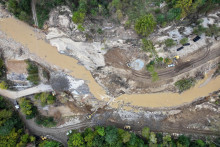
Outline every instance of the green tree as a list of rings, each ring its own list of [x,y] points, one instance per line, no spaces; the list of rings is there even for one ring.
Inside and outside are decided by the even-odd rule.
[[[34,136],[30,136],[30,142],[35,142],[36,138]]]
[[[15,14],[17,13],[17,1],[15,0],[9,0],[8,3],[8,7],[9,11]]]
[[[207,145],[200,139],[198,140],[196,140],[196,145],[198,145],[200,147],[205,147]]]
[[[178,138],[177,147],[179,143],[179,145],[182,145],[186,147],[189,147],[190,143],[190,139],[187,137],[183,135],[179,136]]]
[[[95,147],[103,147],[104,141],[105,141],[105,137],[104,136],[100,136],[98,135],[94,137],[92,145]]]
[[[21,136],[21,140],[23,143],[27,143],[29,138],[29,135],[27,134],[23,134],[25,135]]]
[[[44,92],[40,94],[40,97],[41,105],[44,106],[47,104],[47,97],[50,95],[48,93]]]
[[[181,10],[181,18],[183,18],[187,16],[187,15],[190,11],[190,9],[192,5],[192,0],[178,0],[175,6],[173,7],[178,8],[182,9]]]
[[[122,142],[125,143],[129,142],[130,138],[131,138],[131,134],[129,132],[125,131],[121,136],[122,138]]]
[[[148,140],[150,136],[150,128],[146,127],[145,126],[142,130],[142,136]]]
[[[56,97],[50,94],[49,94],[47,98],[47,103],[48,105],[53,104],[55,103]]]
[[[32,107],[33,105],[32,106],[31,101],[25,98],[21,98],[19,101],[19,102],[21,109],[22,113],[24,113],[26,115],[31,115],[32,111]]]
[[[131,133],[131,136],[129,142],[127,142],[128,146],[131,147],[139,147],[137,146],[138,140],[137,136],[133,133]]]
[[[4,110],[0,110],[0,126],[8,119],[12,116],[12,111],[10,110],[2,109]]]
[[[170,135],[167,135],[163,137],[163,145],[166,146],[172,141],[172,139]]]
[[[150,132],[150,142],[154,144],[158,143],[157,142],[156,134],[154,132]]]
[[[105,128],[103,127],[97,127],[96,130],[100,136],[104,136],[105,134]]]
[[[135,31],[139,34],[144,36],[148,36],[149,34],[153,32],[156,25],[155,19],[154,18],[152,14],[148,14],[144,16],[143,16],[136,20],[135,25]]]
[[[118,137],[118,133],[116,128],[111,126],[108,126],[106,129],[105,141],[110,145],[112,145],[116,142]]]
[[[21,98],[19,101],[19,103],[21,110],[22,113],[25,114],[27,119],[31,119],[35,117],[37,114],[37,107],[33,106],[33,105],[30,100],[29,100],[25,98]]]
[[[84,145],[84,140],[80,133],[75,133],[73,134],[69,137],[68,144],[69,147],[81,146]]]

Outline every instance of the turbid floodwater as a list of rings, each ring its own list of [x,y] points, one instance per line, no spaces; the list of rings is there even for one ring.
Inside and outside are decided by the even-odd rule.
[[[48,43],[43,40],[39,39],[37,33],[35,33],[34,29],[26,24],[14,18],[0,19],[0,30],[7,34],[11,38],[27,47],[31,53],[33,53],[40,57],[47,62],[53,65],[55,65],[63,69],[66,69],[72,72],[68,73],[68,74],[76,78],[86,80],[92,94],[98,99],[108,98],[104,89],[104,88],[99,85],[92,76],[90,72],[81,65],[79,65],[77,60],[68,56],[58,53],[57,49]],[[201,97],[206,96],[210,93],[219,89],[220,89],[220,77],[215,78],[217,79],[212,80],[204,86],[199,88],[199,84],[187,91],[181,94],[175,93],[166,93],[144,94],[134,94],[130,95],[124,94],[115,99],[115,101],[119,101],[130,102],[132,105],[148,107],[168,107],[180,105],[191,102],[197,98]],[[117,106],[116,102],[111,104],[113,107]]]

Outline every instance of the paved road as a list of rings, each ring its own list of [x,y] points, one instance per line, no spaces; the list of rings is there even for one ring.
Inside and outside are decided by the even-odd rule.
[[[41,84],[39,85],[34,87],[19,91],[15,91],[7,90],[0,89],[0,95],[4,96],[5,97],[12,98],[10,99],[15,99],[29,95],[35,94],[36,93],[45,92],[49,92],[53,91],[52,87],[49,85]]]
[[[68,140],[66,133],[67,131],[75,129],[81,129],[83,128],[96,126],[99,124],[103,126],[113,125],[119,128],[123,128],[125,124],[124,123],[116,122],[111,122],[106,119],[104,121],[103,119],[101,124],[91,120],[85,120],[84,122],[68,126],[60,128],[46,128],[38,126],[33,120],[26,120],[22,114],[21,115],[26,127],[28,128],[31,133],[36,135],[39,136],[47,136],[47,137],[58,141],[63,143],[64,146],[67,146],[67,138]],[[152,130],[152,131],[157,132],[176,133],[180,134],[195,135],[204,137],[211,136],[220,136],[220,132],[212,131],[199,130],[189,129],[171,128],[167,127],[168,128],[157,128]],[[139,132],[142,128],[142,126],[138,125],[134,125],[130,127],[132,127],[132,131]],[[103,115],[103,118],[106,118],[107,114],[105,114],[109,112],[107,112],[100,115]]]

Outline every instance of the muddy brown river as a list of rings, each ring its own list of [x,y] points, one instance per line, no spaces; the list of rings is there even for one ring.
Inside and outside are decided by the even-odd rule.
[[[90,92],[98,99],[108,98],[104,89],[104,88],[99,85],[92,76],[90,72],[81,65],[77,64],[77,60],[68,56],[58,53],[57,49],[46,42],[36,37],[40,34],[35,33],[34,29],[26,24],[16,19],[12,18],[0,19],[0,30],[6,34],[11,38],[27,47],[31,53],[33,53],[40,57],[47,62],[51,64],[70,71],[72,71],[68,74],[76,78],[82,79],[86,81],[90,89]],[[133,105],[137,106],[152,107],[152,108],[159,107],[167,107],[176,106],[191,102],[197,98],[209,95],[212,92],[220,89],[220,75],[217,78],[209,82],[204,86],[199,88],[200,82],[193,88],[181,94],[175,93],[167,93],[145,94],[135,94],[129,95],[125,94],[118,97],[114,99],[114,100],[111,104],[112,107],[118,107],[117,101],[129,102]]]

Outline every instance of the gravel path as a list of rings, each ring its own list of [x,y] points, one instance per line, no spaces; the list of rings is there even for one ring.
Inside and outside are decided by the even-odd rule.
[[[10,99],[15,99],[29,95],[42,92],[49,92],[53,91],[52,87],[49,85],[42,84],[38,85],[38,86],[26,89],[25,90],[17,91],[6,90],[0,89],[0,95],[4,96],[5,97],[12,98]]]

